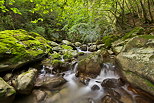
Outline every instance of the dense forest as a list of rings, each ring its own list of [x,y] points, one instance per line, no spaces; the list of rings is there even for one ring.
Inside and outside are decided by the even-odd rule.
[[[154,103],[154,24],[154,0],[0,0],[0,103]]]
[[[95,0],[21,0],[0,0],[0,12],[1,10],[0,17],[0,30],[10,30],[23,29],[29,31],[37,32],[45,37],[50,40],[68,39],[72,41],[77,41],[88,42],[95,41],[99,38],[111,34],[121,33],[125,33],[129,31],[133,28],[137,26],[141,26],[148,27],[143,24],[152,24],[154,19],[153,14],[154,1],[152,0]]]

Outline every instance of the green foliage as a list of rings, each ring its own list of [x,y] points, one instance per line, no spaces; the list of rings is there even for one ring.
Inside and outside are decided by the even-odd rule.
[[[114,35],[106,35],[108,36],[104,36],[102,40],[102,41],[108,49],[108,47],[111,47],[112,43],[113,42],[118,39],[118,37]]]
[[[92,25],[85,23],[81,23],[77,24],[73,26],[69,29],[68,36],[69,34],[68,39],[72,40],[70,39],[73,39],[73,41],[77,41],[88,42],[92,42],[97,40],[100,36],[99,29],[98,31],[96,27],[95,29],[95,26],[91,24]]]
[[[39,33],[48,39],[52,39],[58,41],[63,38],[64,39],[68,39],[72,41],[91,42],[95,41],[101,38],[103,34],[107,35],[114,32],[115,27],[115,23],[116,25],[119,21],[119,25],[123,25],[127,23],[127,18],[126,20],[125,14],[131,13],[134,17],[135,16],[137,12],[137,16],[142,20],[143,19],[138,10],[139,10],[140,8],[143,13],[142,6],[139,0],[132,1],[130,0],[0,0],[0,12],[1,10],[0,17],[0,30],[13,29],[24,29],[28,31],[31,31]],[[148,2],[143,5],[145,9],[145,11],[148,11]],[[149,8],[149,13],[146,14],[150,16],[150,10]],[[127,29],[126,27],[122,26],[123,28]],[[152,17],[151,20],[152,22]]]

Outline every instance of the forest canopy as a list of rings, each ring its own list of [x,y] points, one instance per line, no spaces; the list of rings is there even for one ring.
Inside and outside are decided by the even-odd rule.
[[[72,41],[90,42],[95,41],[99,38],[107,35],[112,34],[118,31],[123,32],[128,31],[132,28],[143,25],[149,23],[147,24],[153,23],[154,17],[153,18],[154,10],[154,0],[0,0],[0,30],[23,29],[30,31],[37,32],[45,37],[50,40],[68,39]]]

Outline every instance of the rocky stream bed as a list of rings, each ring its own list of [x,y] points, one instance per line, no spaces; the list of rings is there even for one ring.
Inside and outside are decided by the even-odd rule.
[[[91,43],[85,44],[79,43],[81,42],[72,43],[64,39],[61,43],[57,43],[52,41],[48,41],[38,34],[34,33],[30,33],[23,30],[10,30],[0,32],[0,99],[0,103],[153,103],[154,101],[154,36],[150,35],[142,35],[131,38],[124,41],[117,41],[112,44],[112,48],[108,51],[104,46],[104,44]]]

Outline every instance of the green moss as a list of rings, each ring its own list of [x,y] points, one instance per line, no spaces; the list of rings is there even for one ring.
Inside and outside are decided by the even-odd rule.
[[[36,33],[30,33],[24,30],[4,30],[6,31],[1,31],[0,34],[0,54],[9,54],[14,56],[5,62],[7,63],[5,64],[12,64],[10,63],[14,64],[20,61],[30,60],[34,58],[38,55],[40,54],[49,52],[51,48],[47,43],[48,41],[38,34]],[[0,56],[2,57],[4,56]],[[2,59],[4,58],[0,58]]]
[[[61,63],[60,64],[64,63],[60,60],[53,60],[52,63],[53,65],[57,64]]]
[[[74,49],[70,46],[65,45],[61,45],[61,46],[63,49],[67,49],[71,50]]]
[[[55,52],[52,54],[51,55],[52,59],[61,59],[61,55],[59,53]]]
[[[154,36],[150,35],[141,35],[140,37],[147,39],[154,39]]]
[[[135,36],[142,33],[144,29],[141,27],[135,27],[134,29],[127,33],[121,38],[124,40],[126,40],[127,39]]]

